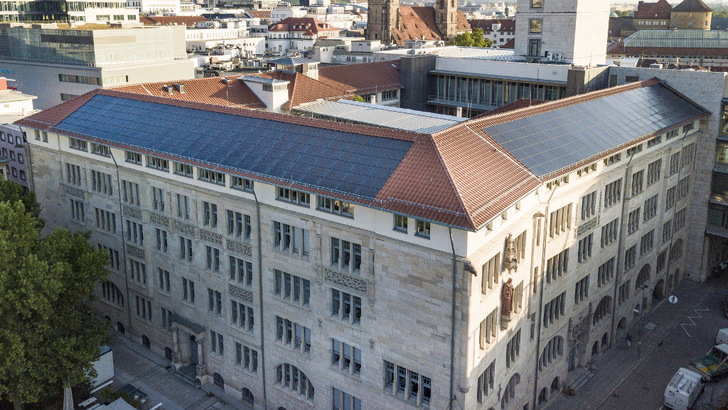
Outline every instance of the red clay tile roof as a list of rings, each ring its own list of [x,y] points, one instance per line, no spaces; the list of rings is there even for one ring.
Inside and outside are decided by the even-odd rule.
[[[710,12],[714,11],[701,0],[685,0],[679,4],[672,9],[673,12]]]
[[[139,21],[145,25],[184,25],[189,27],[196,26],[198,22],[207,21],[209,20],[201,16],[139,16]]]
[[[249,10],[245,12],[250,16],[250,17],[264,19],[269,21],[271,16],[271,11],[269,10]]]
[[[398,89],[401,88],[400,81],[399,60],[395,61],[390,61],[356,64],[321,67],[319,69],[319,81],[323,82],[337,88],[343,89],[355,94],[361,94],[378,91]]]
[[[398,11],[400,19],[399,28],[392,33],[393,40],[402,47],[406,41],[415,39],[436,40],[444,39],[435,21],[435,9],[431,7],[400,6]],[[457,31],[470,31],[470,26],[465,16],[462,12],[457,12]]]
[[[634,16],[635,19],[654,19],[669,20],[673,7],[665,0],[659,0],[654,3],[648,3],[640,2]]]
[[[341,30],[326,23],[313,18],[306,17],[300,18],[289,17],[276,23],[269,28],[269,32],[303,32],[308,35],[317,34],[323,34],[340,31]]]
[[[494,31],[492,26],[495,24],[500,24],[501,26],[497,32],[515,32],[515,19],[473,19],[467,21],[472,29],[481,28],[486,33]]]
[[[342,98],[349,99],[354,97],[353,93],[345,88],[336,86],[324,81],[320,81],[298,73],[288,73],[281,71],[269,71],[252,75],[255,76],[280,80],[289,81],[288,89],[289,101],[282,108],[289,110],[302,104],[315,101],[320,99],[337,100]]]
[[[504,49],[514,49],[515,47],[515,37],[514,37],[505,42],[503,45],[499,46],[499,48]]]
[[[236,77],[213,77],[200,79],[185,80],[128,85],[111,88],[118,91],[166,98],[175,100],[201,102],[200,103],[251,109],[265,108],[265,106],[251,90]],[[176,90],[171,94],[163,89],[164,85],[171,86],[175,84],[181,84],[185,86],[185,94],[180,93]],[[223,82],[223,78],[227,78],[231,82],[229,86]]]

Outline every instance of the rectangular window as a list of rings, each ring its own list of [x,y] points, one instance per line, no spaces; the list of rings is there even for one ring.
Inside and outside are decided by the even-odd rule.
[[[543,327],[546,328],[551,324],[552,324],[559,319],[564,315],[565,307],[565,292],[550,301],[544,305],[543,318]]]
[[[169,164],[168,160],[152,156],[147,155],[146,157],[147,167],[166,172],[170,171],[169,170]]]
[[[258,351],[245,345],[242,345],[236,341],[235,346],[235,364],[242,366],[246,370],[253,373],[257,373],[258,363]]]
[[[578,241],[578,262],[580,263],[584,262],[590,258],[592,254],[593,234],[590,234]]]
[[[129,204],[139,206],[140,204],[140,193],[139,184],[135,183],[124,180],[122,180],[123,196],[123,202]]]
[[[162,307],[160,307],[161,317],[161,321],[162,329],[167,330],[167,331],[171,330],[172,316],[172,312]]]
[[[628,149],[626,151],[626,155],[628,156],[632,156],[637,153],[641,152],[643,148],[642,145],[643,144],[640,144],[636,146]],[[634,80],[637,81],[639,80]]]
[[[635,196],[642,192],[643,188],[644,170],[639,171],[632,174],[631,196]]]
[[[210,170],[202,168],[198,168],[198,179],[204,181],[220,185],[225,185],[225,174],[220,172]]]
[[[127,240],[131,242],[136,245],[143,246],[144,244],[144,236],[143,225],[139,223],[128,220],[126,220],[126,234]]]
[[[78,200],[70,199],[71,213],[71,218],[78,222],[85,222],[85,214],[84,203]]]
[[[341,371],[350,374],[360,374],[361,370],[361,350],[358,348],[343,342],[341,342],[335,339],[332,339],[332,365],[337,367]]]
[[[336,238],[331,238],[331,265],[347,271],[356,273],[360,272],[361,264],[361,245],[340,239]]]
[[[94,208],[95,212],[96,220],[96,227],[102,230],[112,233],[116,233],[116,221],[114,213],[97,208]]]
[[[690,187],[689,176],[687,176],[679,181],[677,187],[677,199],[679,200],[687,196],[689,192]]]
[[[479,403],[483,403],[485,399],[490,393],[494,391],[495,372],[495,368],[496,360],[494,359],[478,378],[478,383],[477,398]]]
[[[319,195],[317,198],[317,210],[344,216],[353,217],[354,215],[354,205],[351,203],[332,198]]]
[[[190,262],[193,260],[193,256],[192,239],[180,237],[180,259]]]
[[[169,271],[166,270],[159,267],[158,268],[159,290],[165,293],[169,293],[170,291],[170,276]]]
[[[575,304],[578,304],[584,300],[588,299],[589,291],[589,277],[588,275],[577,282],[575,286],[575,292],[574,296]]]
[[[110,157],[111,156],[111,152],[109,147],[102,145],[94,143],[91,143],[91,152],[94,154],[106,157]]]
[[[497,285],[499,281],[500,265],[500,253],[498,253],[482,266],[482,274],[481,279],[482,293],[485,294],[487,293],[489,289],[493,289]]]
[[[641,208],[637,208],[637,209],[633,211],[628,214],[628,226],[627,224],[628,231],[628,235],[635,233],[639,228]]]
[[[288,188],[278,187],[277,192],[277,199],[294,204],[303,206],[310,207],[310,194],[302,191],[293,190]]]
[[[128,259],[130,274],[131,279],[138,284],[146,286],[147,284],[147,274],[146,265],[143,263],[133,259]]]
[[[331,289],[331,315],[342,321],[355,324],[359,324],[361,320],[362,308],[361,298],[352,294],[335,289]]]
[[[422,405],[425,406],[429,405],[431,398],[431,379],[400,366],[394,364],[385,360],[384,362],[385,372],[384,386],[393,395],[403,400],[411,402],[418,406]]]
[[[195,283],[192,281],[182,277],[183,285],[183,300],[192,304],[196,303],[195,302]]]
[[[619,305],[621,305],[629,299],[630,282],[628,281],[618,287],[618,301]]]
[[[658,255],[656,271],[659,274],[663,272],[666,266],[667,253],[667,249]]]
[[[156,249],[164,253],[168,251],[168,232],[159,228],[155,228],[156,244]]]
[[[695,154],[696,149],[695,148],[695,143],[691,143],[683,148],[681,152],[682,152],[682,156],[681,167],[687,167],[692,165]]]
[[[676,174],[679,170],[680,168],[680,152],[675,153],[670,156],[669,176]]]
[[[549,222],[549,236],[553,238],[554,237],[566,231],[571,228],[571,216],[572,204],[569,204],[555,211],[551,212]]]
[[[231,305],[231,314],[232,324],[237,327],[243,330],[250,332],[254,331],[254,311],[252,307],[241,303],[231,299],[230,301]]]
[[[189,220],[190,218],[190,204],[189,197],[185,195],[176,194],[177,202],[177,216],[184,219]]]
[[[69,148],[86,152],[88,152],[88,143],[85,141],[80,139],[74,138],[69,137]]]
[[[519,357],[520,353],[521,330],[519,329],[516,334],[512,336],[506,346],[506,366],[511,367]]]
[[[144,298],[140,296],[136,296],[136,316],[144,321],[151,322],[152,318],[152,306],[151,301]]]
[[[142,155],[139,153],[134,152],[130,151],[125,151],[125,160],[126,162],[138,165],[142,165]]]
[[[658,195],[654,195],[645,201],[644,208],[644,213],[643,217],[645,223],[651,219],[656,216],[658,207]]]
[[[109,196],[113,195],[113,190],[112,175],[104,173],[97,171],[93,170],[91,171],[92,181],[92,190],[98,193]]]
[[[646,255],[652,251],[654,243],[654,230],[652,230],[641,237],[640,244],[640,256]]]
[[[672,220],[669,220],[663,224],[662,235],[663,243],[668,242],[672,237],[673,231],[672,224]]]
[[[215,272],[220,272],[220,250],[216,248],[209,246],[205,246],[206,254],[206,268]]]
[[[600,287],[610,282],[614,275],[615,269],[615,258],[613,257],[603,264],[598,268],[598,286]]]
[[[660,180],[661,174],[662,162],[661,158],[648,165],[647,172],[647,180],[646,185],[649,186]]]
[[[618,236],[619,228],[619,218],[617,218],[603,226],[601,230],[601,247],[603,248],[610,245],[615,242]]]
[[[625,251],[624,268],[625,272],[631,269],[635,266],[636,262],[637,246],[636,244]]]
[[[185,164],[177,162],[174,162],[174,173],[185,177],[192,178],[193,176],[193,167],[190,165]],[[141,162],[141,157],[140,159],[140,164]]]
[[[249,179],[236,176],[231,176],[231,188],[245,191],[252,192],[254,187],[254,182]]]
[[[595,215],[596,211],[597,196],[596,191],[590,193],[586,195],[581,198],[581,208],[580,206],[581,214],[581,220],[584,221],[590,218]]]
[[[296,227],[275,221],[273,222],[274,246],[277,250],[301,257],[308,256],[310,247],[309,234],[309,230]]]
[[[152,187],[153,199],[153,209],[160,212],[165,212],[165,192],[160,188]]]
[[[485,350],[486,346],[496,341],[498,324],[499,314],[499,309],[495,308],[480,324],[480,341],[479,345],[481,350]]]
[[[560,278],[566,273],[568,269],[569,249],[565,249],[565,250],[547,260],[546,275],[546,279],[548,283],[555,281]]]
[[[429,239],[430,237],[430,222],[422,220],[416,220],[416,230],[415,235],[421,237]]]
[[[211,352],[215,353],[221,356],[224,355],[224,342],[223,335],[215,332],[211,330],[210,333],[211,338],[210,343],[210,348]]]
[[[98,249],[102,250],[108,253],[109,257],[109,265],[111,269],[119,271],[120,267],[119,251],[113,249],[101,244],[97,244]]]
[[[666,193],[666,207],[665,209],[666,211],[670,209],[675,205],[676,201],[676,192],[677,186],[672,186],[674,187],[669,188]]]
[[[222,297],[221,292],[208,288],[208,312],[217,316],[221,316],[222,312]]]
[[[203,200],[203,220],[204,226],[215,228],[217,227],[217,205]]]
[[[72,185],[79,186],[82,184],[80,166],[66,163],[66,179],[67,183]]]
[[[311,288],[310,281],[301,277],[277,270],[274,271],[275,287],[274,289],[275,295],[292,303],[305,307],[309,306]]]
[[[686,218],[686,208],[683,208],[675,213],[674,222],[674,231],[676,232],[680,230],[685,226]]]
[[[408,228],[408,219],[406,216],[399,214],[395,214],[394,217],[394,230],[406,233]]]
[[[253,266],[252,262],[246,261],[229,255],[229,266],[230,280],[235,281],[240,284],[246,287],[251,287],[253,279]]]
[[[277,341],[289,347],[291,347],[303,353],[309,353],[311,348],[311,333],[310,329],[292,321],[276,316],[276,324],[277,334],[276,332]]]
[[[332,401],[334,410],[361,410],[361,400],[338,389],[332,387],[333,394]]]
[[[251,223],[250,216],[237,212],[227,210],[227,227],[228,235],[233,236],[239,239],[249,240],[251,233]]]

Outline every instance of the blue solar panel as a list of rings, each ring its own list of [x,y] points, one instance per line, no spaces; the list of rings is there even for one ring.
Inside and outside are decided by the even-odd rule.
[[[660,84],[624,92],[520,119],[484,128],[483,130],[533,172],[540,176],[549,174],[643,136],[672,126],[700,115],[703,111],[680,97]]]
[[[353,194],[367,198],[374,198],[400,163],[412,145],[410,141],[391,139],[268,120],[102,95],[97,95],[57,125],[57,129],[169,155],[189,158],[238,170],[335,191]]]

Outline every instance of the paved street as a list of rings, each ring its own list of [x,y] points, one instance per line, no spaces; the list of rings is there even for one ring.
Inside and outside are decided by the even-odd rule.
[[[673,294],[678,297],[678,304],[663,301],[630,330],[635,340],[629,351],[624,340],[617,341],[616,346],[604,353],[592,365],[593,376],[573,397],[563,393],[544,407],[550,409],[661,409],[665,387],[679,367],[687,367],[691,358],[706,353],[712,346],[717,330],[728,326],[728,321],[723,314],[720,301],[728,292],[728,278],[710,279],[707,284],[698,284],[684,280]],[[728,382],[706,384],[706,389],[696,404],[696,408],[713,409],[728,400]],[[641,328],[642,336],[638,336]]]
[[[143,408],[148,409],[162,402],[162,409],[167,410],[250,409],[245,404],[226,395],[219,389],[213,386],[205,386],[205,391],[197,388],[177,377],[172,369],[167,367],[169,363],[140,346],[116,334],[111,344],[113,349],[115,377],[111,389],[116,390],[128,384],[132,384],[148,394],[148,400]]]

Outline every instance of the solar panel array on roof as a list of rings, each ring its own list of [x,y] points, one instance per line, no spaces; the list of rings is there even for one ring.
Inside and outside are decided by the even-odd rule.
[[[675,125],[700,115],[703,111],[663,86],[658,84],[616,94],[484,128],[483,130],[517,159],[537,175],[544,176],[643,136]]]
[[[374,198],[407,153],[413,142],[345,132],[269,120],[102,95],[97,95],[57,125],[57,129],[156,152],[205,162],[242,171],[368,198]]]

